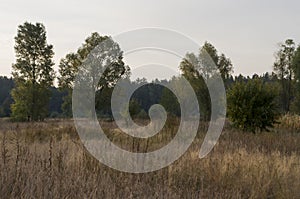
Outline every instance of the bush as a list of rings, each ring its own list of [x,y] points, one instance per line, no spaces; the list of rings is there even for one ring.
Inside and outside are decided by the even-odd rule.
[[[245,131],[249,131],[254,133],[258,130],[262,131],[266,130],[270,127],[272,128],[276,121],[278,114],[277,106],[275,101],[277,94],[276,90],[268,85],[257,79],[246,82],[238,82],[229,90],[228,95],[228,115],[234,126]]]

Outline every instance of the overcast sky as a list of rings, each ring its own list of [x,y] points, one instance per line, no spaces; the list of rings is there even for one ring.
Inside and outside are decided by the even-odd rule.
[[[294,0],[248,0],[205,0],[184,1],[180,0],[127,0],[106,0],[88,0],[84,1],[66,0],[54,0],[50,1],[34,0],[19,1],[13,0],[2,0],[0,8],[0,75],[11,75],[11,64],[15,61],[14,54],[14,37],[17,31],[17,26],[27,21],[32,22],[42,22],[46,27],[49,43],[54,45],[56,67],[61,58],[68,53],[76,50],[90,33],[96,31],[103,35],[115,35],[128,30],[146,27],[160,27],[178,31],[194,39],[200,46],[206,41],[211,42],[217,49],[231,59],[234,65],[235,74],[250,75],[254,73],[260,74],[272,70],[272,65],[274,61],[274,52],[278,49],[277,44],[289,37],[300,43],[300,1]]]

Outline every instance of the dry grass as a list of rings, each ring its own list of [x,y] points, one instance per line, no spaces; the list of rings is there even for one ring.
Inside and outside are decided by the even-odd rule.
[[[295,133],[297,129],[290,132],[279,132],[261,133],[256,135],[238,132],[227,127],[214,150],[205,159],[199,159],[198,154],[204,135],[205,124],[201,124],[199,135],[186,154],[169,167],[155,172],[144,174],[130,174],[116,171],[103,165],[89,155],[82,146],[71,121],[50,121],[46,123],[24,124],[1,122],[0,137],[0,198],[300,198],[300,134]],[[176,129],[170,124],[160,133],[149,141],[128,138],[118,131],[113,123],[102,122],[102,125],[111,139],[122,147],[132,151],[149,151],[157,149],[172,138]],[[145,148],[146,143],[150,146]]]
[[[300,116],[298,115],[286,114],[288,115],[286,115],[282,117],[281,116],[280,122],[277,126],[277,129],[281,129],[290,131],[291,132],[299,132],[300,126]]]

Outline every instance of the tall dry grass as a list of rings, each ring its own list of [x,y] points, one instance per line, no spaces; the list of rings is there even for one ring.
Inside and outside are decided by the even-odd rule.
[[[276,128],[283,131],[287,131],[292,132],[299,133],[300,125],[300,116],[298,115],[292,114],[288,114],[281,117],[278,125],[276,125]]]
[[[201,124],[197,138],[186,154],[170,166],[155,172],[143,174],[132,174],[120,172],[106,167],[89,155],[80,142],[77,135],[72,121],[64,120],[41,123],[16,123],[2,122],[0,132],[0,198],[7,198],[300,198],[300,133],[290,132],[267,132],[254,135],[240,132],[226,127],[217,145],[211,153],[204,159],[198,159],[198,153],[208,124]],[[133,139],[116,129],[115,123],[101,122],[109,138],[121,147],[131,151],[152,151],[161,147],[172,139],[176,130],[174,123],[169,123],[163,131],[149,140]]]

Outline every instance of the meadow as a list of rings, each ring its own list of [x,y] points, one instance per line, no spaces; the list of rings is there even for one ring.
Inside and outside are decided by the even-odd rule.
[[[210,154],[202,160],[197,157],[207,128],[207,123],[201,123],[197,137],[187,152],[178,160],[168,167],[155,172],[140,174],[133,174],[116,171],[100,163],[87,152],[80,141],[72,120],[49,120],[38,123],[12,123],[6,120],[1,120],[0,135],[0,198],[7,198],[300,198],[300,118],[295,116],[284,116],[271,132],[262,132],[254,134],[239,131],[232,128],[227,124],[216,146]],[[161,147],[172,139],[176,131],[177,120],[173,119],[167,123],[164,129],[158,134],[147,140],[132,138],[119,131],[113,122],[105,121],[100,122],[108,137],[116,144],[129,151],[142,152],[152,151]]]

